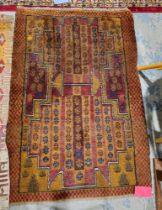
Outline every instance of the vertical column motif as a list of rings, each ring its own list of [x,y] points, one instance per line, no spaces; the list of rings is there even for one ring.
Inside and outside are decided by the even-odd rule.
[[[99,63],[100,56],[99,51],[98,47],[99,49],[98,42],[99,44],[98,29],[97,25],[95,25],[91,27],[92,39],[92,47],[93,45],[92,52],[92,60],[93,68],[95,71],[95,73],[99,73],[99,71],[98,71],[100,67],[99,65],[100,61]]]
[[[71,20],[67,18],[65,20],[65,27],[64,25],[65,29],[65,73],[73,73],[73,65],[74,67],[73,58],[73,35],[72,37],[73,31],[72,33],[73,28],[71,22]]]
[[[97,154],[97,166],[100,167],[105,165],[105,151],[104,153],[105,147],[103,139],[103,135],[102,118],[102,114],[101,103],[101,99],[97,97],[94,97],[94,110],[95,116],[94,114],[95,118],[94,117],[95,125],[96,142]]]
[[[88,33],[87,29],[88,30],[87,24],[87,20],[84,21],[86,21],[85,24],[83,20],[83,24],[80,25],[80,34],[81,50],[81,61],[82,73],[87,74],[89,72],[88,53],[89,49],[88,48],[88,36],[87,31]]]
[[[60,155],[61,157],[60,150],[60,134],[61,126],[60,128],[61,110],[61,104],[62,102],[61,97],[53,97],[52,115],[52,119],[51,120],[53,123],[51,127],[51,143],[52,141],[51,148],[51,153],[52,157],[51,168],[55,170],[59,170],[60,168]]]
[[[95,163],[93,159],[93,152],[95,155],[95,148],[93,148],[93,139],[92,137],[94,130],[92,129],[93,127],[91,119],[91,96],[86,96],[82,97],[82,112],[83,128],[83,132],[84,150],[84,160],[85,178],[85,184],[94,184],[95,178],[94,173],[94,169]]]
[[[54,76],[59,72],[61,72],[61,65],[62,67],[61,62],[62,55],[61,52],[61,23],[60,25],[59,20],[55,19],[53,20],[54,26],[54,41],[55,45],[54,49],[55,53],[54,62]]]
[[[53,31],[44,31],[43,36],[44,40],[43,38],[43,58],[44,64],[54,63],[54,50],[53,52],[54,44],[54,35]]]
[[[42,118],[43,118],[41,127],[42,129],[42,133],[40,145],[40,153],[39,151],[40,159],[39,157],[40,166],[44,166],[49,167],[50,165],[50,149],[51,143],[50,145],[51,137],[51,111],[52,107],[47,106],[43,106],[42,111]]]
[[[65,134],[64,141],[65,141],[64,152],[65,157],[64,168],[64,174],[65,186],[70,186],[74,184],[74,155],[73,150],[74,152],[74,146],[73,141],[74,137],[73,132],[74,134],[73,118],[73,100],[72,96],[67,96],[69,97],[65,97],[65,131],[64,129]]]
[[[114,161],[116,160],[114,138],[114,129],[112,124],[111,109],[111,105],[106,105],[102,107],[103,119],[104,134],[106,141],[106,152],[105,150],[107,161],[110,162]]]
[[[82,118],[82,100],[81,96],[73,96],[73,113],[74,119],[73,117],[74,125],[74,159],[75,157],[74,162],[75,170],[83,170],[84,168],[84,148],[83,135]]]
[[[41,136],[41,122],[37,121],[38,122],[32,122],[31,125],[31,129],[30,133],[31,132],[30,136],[31,140],[30,149],[29,151],[31,155],[38,155],[39,153],[39,148]]]
[[[81,47],[80,32],[80,25],[78,23],[79,20],[78,19],[74,19],[73,22],[73,51],[74,65],[73,70],[74,74],[82,74],[81,56]]]

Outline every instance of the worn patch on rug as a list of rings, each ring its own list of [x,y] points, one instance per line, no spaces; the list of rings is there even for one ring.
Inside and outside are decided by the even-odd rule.
[[[74,197],[100,196],[117,195],[134,193],[134,188],[136,184],[144,186],[150,185],[150,176],[148,146],[139,81],[136,70],[136,45],[132,17],[129,11],[125,10],[116,11],[74,10],[76,9],[61,10],[57,9],[49,10],[18,9],[17,13],[13,61],[13,66],[11,86],[10,111],[7,134],[10,155],[11,177],[11,202],[28,201],[32,200],[37,201],[63,199]]]

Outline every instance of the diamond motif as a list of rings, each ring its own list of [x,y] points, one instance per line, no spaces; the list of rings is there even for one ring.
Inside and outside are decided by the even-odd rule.
[[[2,47],[6,40],[5,39],[5,38],[4,34],[0,34],[0,44]]]
[[[3,60],[1,58],[0,63],[0,72],[1,74],[4,69],[5,67],[5,64]]]
[[[0,102],[3,98],[3,94],[4,94],[2,89],[0,87]]]

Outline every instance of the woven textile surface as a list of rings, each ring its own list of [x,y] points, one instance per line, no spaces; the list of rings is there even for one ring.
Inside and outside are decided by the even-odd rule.
[[[17,5],[36,6],[53,6],[56,4],[66,4],[64,5],[70,4],[73,6],[81,7],[88,6],[93,7],[106,7],[110,8],[117,7],[155,7],[161,7],[162,5],[162,0],[156,0],[158,1],[150,0],[137,1],[131,0],[126,0],[122,1],[114,0],[59,0],[61,1],[57,0],[0,0],[0,5]]]
[[[158,1],[150,0],[135,1],[133,0],[125,0],[121,1],[115,0],[70,0],[71,3],[76,6],[85,6],[102,7],[125,7],[123,6],[130,7],[161,7],[162,5],[162,0],[156,0]]]
[[[0,0],[0,5],[22,5],[37,6],[50,6],[54,4],[53,1],[54,0]]]
[[[139,82],[136,72],[136,45],[135,41],[132,16],[128,10],[112,11],[99,11],[67,9],[63,10],[56,9],[50,10],[18,9],[17,13],[13,59],[13,68],[11,82],[10,108],[7,135],[7,140],[10,157],[11,194],[10,198],[11,202],[53,200],[84,197],[128,194],[134,193],[134,185],[150,186],[150,178],[147,140]]]
[[[8,205],[9,187],[9,180],[8,175],[9,177],[8,162],[8,154],[5,141],[6,129],[7,122],[8,116],[9,93],[10,84],[10,80],[12,51],[13,38],[14,22],[15,17],[13,13],[8,14],[8,13],[3,12],[1,13],[0,14],[0,209],[4,209],[3,210],[7,209]]]

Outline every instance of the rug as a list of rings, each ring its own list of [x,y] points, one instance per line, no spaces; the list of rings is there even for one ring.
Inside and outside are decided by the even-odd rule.
[[[140,1],[128,0],[121,1],[115,0],[70,0],[71,3],[75,6],[85,6],[102,7],[109,7],[113,8],[114,7],[128,7],[132,8],[133,7],[145,7],[147,10],[147,7],[161,7],[162,6],[162,2],[161,0],[157,1],[149,0]],[[134,9],[136,10],[136,9],[138,10],[139,8]],[[156,8],[152,9],[154,10]]]
[[[10,79],[12,56],[13,33],[14,29],[14,23],[15,17],[13,13],[0,12],[0,17],[0,210],[3,209],[3,210],[7,209],[8,205],[9,191],[9,163],[8,154],[5,140],[6,132],[6,128],[8,116],[9,93],[10,83]]]
[[[79,7],[83,7],[87,6],[94,7],[106,7],[110,8],[117,7],[131,7],[129,8],[136,7],[145,7],[146,9],[149,7],[162,7],[162,0],[157,1],[149,0],[141,1],[127,0],[121,1],[115,0],[111,1],[113,0],[0,0],[0,5],[17,5],[36,6],[53,6],[56,4],[62,5],[61,4],[67,5],[71,4],[72,6]],[[139,8],[134,9],[137,10],[139,10]],[[155,9],[156,8],[153,8],[153,12]]]
[[[16,17],[16,23],[11,84],[10,107],[7,135],[7,141],[10,157],[10,167],[11,189],[10,202],[16,202],[54,200],[70,198],[92,197],[128,194],[134,193],[135,185],[150,186],[149,153],[139,81],[136,70],[136,44],[134,32],[132,15],[127,10],[105,11],[70,9],[54,9],[50,10],[18,9]]]
[[[32,6],[50,6],[54,4],[53,1],[54,0],[0,0],[0,5],[25,5],[29,6],[27,5]]]

